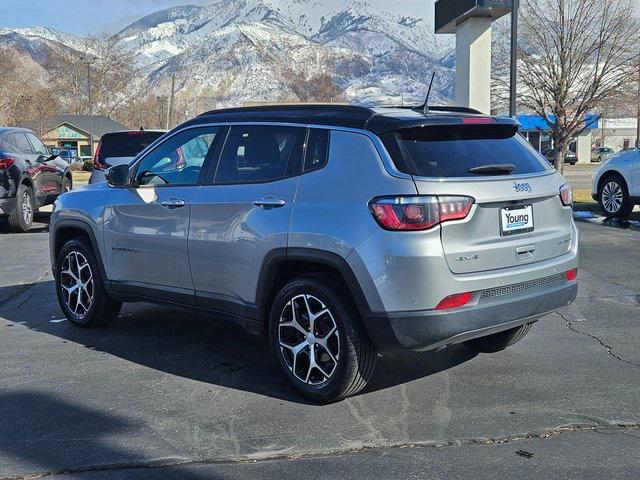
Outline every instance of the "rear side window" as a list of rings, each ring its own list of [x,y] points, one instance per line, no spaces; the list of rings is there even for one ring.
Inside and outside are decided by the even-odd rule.
[[[99,154],[101,162],[108,158],[121,157],[134,157],[157,139],[165,133],[161,132],[153,132],[136,131],[132,132],[121,132],[106,134],[101,138],[101,145]]]
[[[327,164],[328,158],[329,138],[330,130],[318,129],[311,129],[309,132],[304,167],[304,171],[306,172],[323,168]]]
[[[383,136],[383,140],[398,170],[412,175],[435,178],[448,177],[480,177],[468,171],[476,167],[499,164],[511,164],[515,167],[511,175],[538,173],[551,170],[550,166],[530,144],[509,125],[444,125],[402,130],[389,133]]]
[[[231,127],[216,173],[215,183],[248,183],[272,181],[292,175],[298,172],[301,161],[306,129],[295,127],[262,125],[264,126],[246,125]]]
[[[17,132],[13,134],[16,146],[18,150],[24,153],[31,154],[33,153],[31,146],[26,137],[24,133]]]

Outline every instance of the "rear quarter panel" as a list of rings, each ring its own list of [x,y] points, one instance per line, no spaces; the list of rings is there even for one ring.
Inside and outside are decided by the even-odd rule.
[[[415,195],[416,189],[411,177],[400,178],[390,175],[385,168],[379,152],[372,138],[367,134],[353,131],[333,130],[331,134],[328,164],[322,169],[302,175],[299,183],[290,230],[288,246],[316,249],[334,253],[346,258],[353,249],[368,236],[380,228],[369,211],[368,202],[376,196],[404,194]]]

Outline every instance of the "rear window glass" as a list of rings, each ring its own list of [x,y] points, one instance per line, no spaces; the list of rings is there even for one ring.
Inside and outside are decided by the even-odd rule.
[[[383,140],[397,168],[404,173],[426,177],[481,177],[482,175],[470,173],[470,169],[487,165],[504,164],[511,164],[515,167],[511,175],[538,173],[552,169],[543,158],[522,136],[514,132],[514,127],[507,125],[443,125],[401,130],[384,135]]]
[[[123,132],[104,135],[101,140],[100,155],[100,160],[116,157],[134,157],[157,139],[165,133],[163,132]]]

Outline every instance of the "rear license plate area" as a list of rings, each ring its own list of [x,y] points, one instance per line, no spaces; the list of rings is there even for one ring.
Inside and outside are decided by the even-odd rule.
[[[517,206],[502,207],[499,209],[500,223],[500,236],[508,236],[530,232],[534,230],[533,208],[532,205],[519,205]]]

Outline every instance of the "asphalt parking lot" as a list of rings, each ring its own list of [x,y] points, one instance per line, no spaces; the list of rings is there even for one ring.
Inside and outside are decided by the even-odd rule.
[[[12,234],[0,226],[0,478],[168,479],[339,478],[637,478],[640,466],[640,231],[580,221],[581,241],[580,294],[575,304],[538,322],[524,341],[502,353],[477,356],[461,345],[439,351],[380,357],[376,376],[364,394],[333,405],[319,406],[302,401],[279,377],[265,341],[212,318],[170,308],[142,304],[125,306],[119,319],[110,328],[95,330],[76,329],[64,320],[57,305],[49,267],[46,214],[42,214],[34,233]]]

